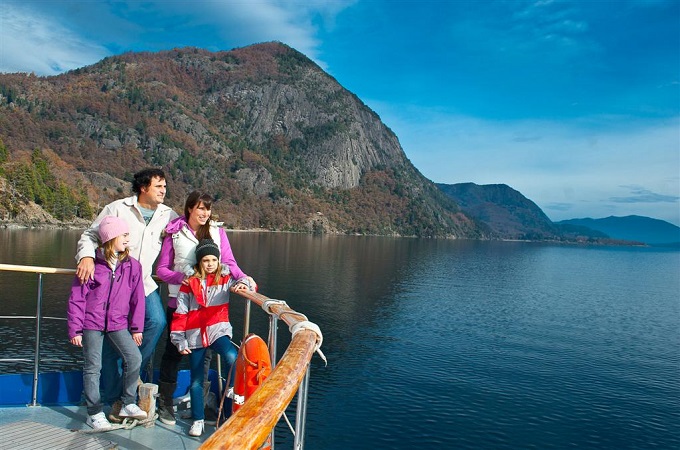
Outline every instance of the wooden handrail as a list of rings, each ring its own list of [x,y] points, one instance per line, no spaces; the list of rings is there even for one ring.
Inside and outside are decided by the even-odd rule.
[[[202,444],[201,449],[255,450],[264,442],[291,401],[304,377],[317,345],[317,333],[311,330],[303,329],[293,335],[291,342],[283,356],[267,379],[244,404],[236,413],[207,440]],[[276,303],[269,306],[269,311],[290,326],[307,320],[305,316],[293,310],[286,305]],[[260,306],[270,299],[261,294],[248,292],[237,293]]]
[[[23,272],[50,274],[70,274],[72,275],[76,273],[76,269],[71,269],[48,267],[30,266],[7,264],[0,264],[0,270]]]

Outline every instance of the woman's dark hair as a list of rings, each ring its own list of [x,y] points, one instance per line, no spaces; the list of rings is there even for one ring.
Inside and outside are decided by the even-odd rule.
[[[147,168],[135,173],[132,183],[132,190],[136,195],[140,195],[143,187],[149,187],[154,177],[156,177],[162,180],[166,178],[164,173],[162,169],[158,168]]]
[[[185,219],[189,222],[190,210],[195,207],[200,205],[202,203],[210,211],[214,200],[211,195],[200,191],[193,191],[188,196],[185,203],[184,212]],[[204,225],[200,226],[198,230],[196,230],[196,237],[199,241],[202,239],[206,239],[211,237],[209,232],[210,228],[210,223],[211,217]]]

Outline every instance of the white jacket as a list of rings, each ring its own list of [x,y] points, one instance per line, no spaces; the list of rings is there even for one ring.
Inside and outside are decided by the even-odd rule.
[[[187,274],[197,264],[195,253],[196,248],[199,242],[192,231],[188,227],[185,223],[180,230],[172,235],[174,253],[175,257],[174,261],[173,270]],[[216,243],[218,248],[221,248],[221,240],[217,222],[211,221],[209,230],[211,239]],[[177,297],[179,291],[180,285],[168,284],[169,297]]]
[[[98,232],[99,224],[105,216],[110,215],[119,217],[126,221],[130,228],[130,255],[141,263],[143,274],[144,289],[146,297],[159,287],[152,278],[153,265],[161,250],[162,234],[169,221],[175,219],[179,215],[166,205],[159,204],[150,222],[147,226],[139,209],[137,195],[117,200],[106,205],[90,227],[83,232],[77,246],[76,263],[85,257],[95,257],[95,251],[99,245]]]

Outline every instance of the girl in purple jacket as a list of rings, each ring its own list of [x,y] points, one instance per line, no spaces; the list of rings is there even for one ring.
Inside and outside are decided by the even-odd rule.
[[[102,347],[105,337],[123,359],[123,394],[121,398],[124,405],[119,416],[140,419],[147,419],[147,414],[136,405],[136,392],[141,362],[141,354],[138,347],[142,342],[142,331],[144,327],[145,303],[142,269],[140,263],[129,255],[129,226],[123,219],[115,216],[105,216],[99,226],[100,246],[96,252],[94,277],[83,283],[76,277],[73,283],[69,300],[67,317],[69,338],[72,344],[83,348],[84,361],[83,384],[88,416],[86,423],[94,429],[110,429],[111,425],[104,414],[99,389],[101,366]]]

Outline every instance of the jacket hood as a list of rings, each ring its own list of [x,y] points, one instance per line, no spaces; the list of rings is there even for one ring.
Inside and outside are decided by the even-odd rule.
[[[186,225],[188,225],[185,217],[184,216],[180,216],[168,223],[165,229],[165,231],[169,234],[173,234],[178,232]]]

